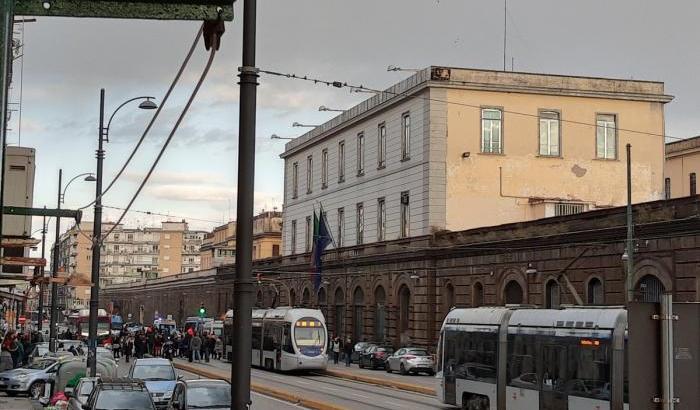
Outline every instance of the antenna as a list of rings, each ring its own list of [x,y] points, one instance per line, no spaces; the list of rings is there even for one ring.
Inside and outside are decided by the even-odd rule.
[[[503,37],[503,71],[506,71],[506,63],[507,41],[507,0],[504,0],[504,16]]]

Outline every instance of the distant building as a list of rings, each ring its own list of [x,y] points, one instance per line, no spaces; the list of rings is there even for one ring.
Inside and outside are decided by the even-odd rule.
[[[665,185],[664,191],[666,199],[669,199],[692,195],[697,195],[697,175],[700,174],[700,136],[696,136],[688,139],[672,142],[666,144]]]
[[[626,201],[625,144],[633,144],[634,203],[663,199],[664,169],[664,104],[672,100],[659,82],[551,75],[439,67],[429,67],[400,82],[286,144],[284,198],[284,254],[310,252],[312,243],[313,213],[324,207],[337,246],[344,247],[424,235],[444,230],[456,231],[624,205]]]
[[[217,227],[210,233],[206,234],[200,252],[202,270],[235,263],[236,237],[236,222],[234,221]],[[253,260],[281,256],[282,212],[272,211],[264,211],[253,218]]]
[[[107,236],[101,248],[100,267],[100,285],[130,282],[146,278],[164,277],[186,272],[200,270],[200,248],[206,232],[202,231],[190,231],[186,222],[163,222],[160,228],[129,228],[119,225]],[[90,284],[92,260],[92,232],[93,222],[82,222],[79,227],[75,225],[60,237],[59,248],[59,269],[75,278],[74,282]],[[84,286],[76,285],[74,295],[77,305],[85,305],[89,299],[90,293],[89,285]],[[103,233],[107,232],[115,225],[108,223],[103,223]]]

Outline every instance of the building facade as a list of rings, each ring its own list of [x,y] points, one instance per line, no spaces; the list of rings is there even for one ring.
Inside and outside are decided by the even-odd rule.
[[[200,252],[201,269],[205,270],[235,263],[236,237],[236,222],[232,221],[226,224],[216,227],[212,232],[205,235]],[[253,260],[281,256],[282,213],[277,211],[264,211],[253,218]]]
[[[289,143],[281,157],[285,160],[284,211],[284,255],[303,253],[311,250],[314,211],[324,208],[337,246],[342,247],[425,235],[444,230],[453,231],[568,214],[623,205],[626,201],[625,144],[633,143],[633,202],[663,199],[664,179],[664,105],[673,98],[665,94],[663,83],[656,82],[430,67],[387,89]]]
[[[665,187],[664,191],[667,199],[675,198],[692,195],[697,195],[697,175],[700,174],[700,135],[687,139],[673,142],[666,144],[665,183]]]
[[[199,252],[205,231],[190,231],[186,222],[180,222],[163,222],[160,228],[131,228],[107,223],[103,223],[103,232],[107,233],[114,227],[101,246],[100,261],[100,285],[127,283],[143,279],[167,276],[201,269]],[[76,304],[83,305],[89,300],[92,259],[92,222],[82,222],[79,227],[75,225],[60,237],[59,248],[59,269],[72,278],[71,283],[86,283],[86,286],[74,285],[73,295]]]

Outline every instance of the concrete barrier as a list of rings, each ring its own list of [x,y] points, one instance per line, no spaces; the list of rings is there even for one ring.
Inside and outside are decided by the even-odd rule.
[[[303,397],[288,391],[251,382],[251,391],[292,403],[311,409],[318,410],[347,410],[346,408],[329,403]],[[224,375],[220,372],[200,368],[190,365],[181,363],[173,362],[173,365],[177,368],[206,378],[230,381],[230,376]]]

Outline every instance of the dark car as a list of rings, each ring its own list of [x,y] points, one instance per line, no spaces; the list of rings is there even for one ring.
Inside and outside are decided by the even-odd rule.
[[[196,379],[198,380],[179,381],[176,386],[171,400],[168,407],[169,410],[187,410],[194,409],[229,410],[231,401],[231,387],[228,381],[207,379]]]
[[[124,378],[105,378],[99,380],[82,408],[85,410],[157,410],[153,402],[144,382],[140,380]]]
[[[352,364],[353,363],[359,363],[359,359],[362,352],[371,346],[376,344],[377,343],[367,342],[359,342],[354,345],[353,350],[351,357]]]
[[[368,367],[374,370],[377,369],[384,369],[385,367],[386,360],[394,351],[392,347],[388,346],[380,346],[372,345],[361,353],[359,363],[359,367],[362,368]]]

